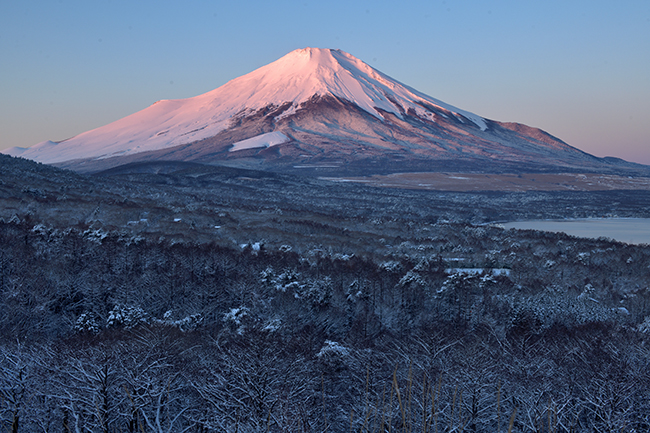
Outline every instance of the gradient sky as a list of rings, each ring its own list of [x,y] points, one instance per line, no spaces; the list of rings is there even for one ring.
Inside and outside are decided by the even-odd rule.
[[[480,1],[463,0],[393,1],[202,1],[174,2],[139,0],[0,0],[0,149],[16,146],[26,147],[45,140],[62,140],[132,114],[159,100],[193,97],[211,90],[301,47],[340,48],[392,77],[431,96],[489,119],[518,122],[541,128],[580,149],[598,156],[614,156],[650,165],[650,0]]]

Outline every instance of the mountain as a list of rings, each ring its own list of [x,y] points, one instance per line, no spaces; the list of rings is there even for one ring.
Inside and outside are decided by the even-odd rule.
[[[572,147],[542,130],[515,123],[505,123],[489,120],[426,95],[395,80],[342,50],[307,48],[291,52],[278,60],[202,95],[182,100],[162,100],[143,110],[109,124],[57,143],[48,140],[27,149],[11,148],[4,153],[82,171],[96,171],[136,161],[175,160],[279,170],[314,169],[363,173],[394,171],[481,170],[501,171],[632,170],[644,167],[618,160],[598,158]]]

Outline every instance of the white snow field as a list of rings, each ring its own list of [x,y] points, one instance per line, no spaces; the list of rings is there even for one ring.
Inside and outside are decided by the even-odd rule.
[[[402,117],[402,113],[413,110],[422,117],[435,119],[435,114],[422,105],[437,107],[470,120],[484,131],[488,124],[479,116],[459,109],[415,90],[389,77],[342,50],[307,48],[293,51],[278,60],[233,80],[214,90],[198,96],[186,99],[159,101],[145,109],[104,126],[83,133],[58,143],[46,141],[27,148],[12,148],[5,150],[6,154],[23,157],[45,163],[55,163],[79,159],[104,158],[163,149],[212,137],[230,126],[232,120],[271,105],[281,106],[287,103],[293,104],[281,117],[290,115],[300,108],[301,104],[316,96],[333,95],[351,102],[382,120],[380,109]],[[237,143],[230,151],[241,150],[256,143],[265,146],[278,145],[279,136],[272,136],[267,144],[254,140],[248,144]]]
[[[229,149],[230,152],[256,148],[266,148],[288,142],[290,139],[284,133],[275,130],[274,132],[266,133],[234,143],[232,148]]]

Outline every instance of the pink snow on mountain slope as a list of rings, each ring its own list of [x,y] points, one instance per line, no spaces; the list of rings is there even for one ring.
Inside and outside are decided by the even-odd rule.
[[[340,50],[306,48],[293,51],[276,61],[231,81],[212,91],[192,98],[176,100],[162,100],[145,109],[117,121],[58,143],[47,141],[26,149],[16,148],[7,149],[4,153],[47,163],[55,163],[78,159],[110,157],[163,149],[212,137],[230,126],[233,118],[252,113],[270,105],[293,104],[279,116],[289,116],[299,109],[301,104],[316,96],[333,95],[351,102],[379,119],[383,119],[381,110],[400,116],[412,109],[419,116],[435,120],[436,115],[422,106],[434,106],[470,120],[483,131],[488,127],[485,120],[477,115],[461,110],[426,95],[396,81],[351,55]]]

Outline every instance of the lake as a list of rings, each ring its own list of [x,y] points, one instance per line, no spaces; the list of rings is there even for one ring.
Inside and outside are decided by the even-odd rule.
[[[540,220],[513,222],[501,224],[507,229],[528,229],[555,232],[563,232],[575,236],[590,238],[607,237],[623,242],[634,244],[650,244],[650,218],[605,218],[601,219],[596,218],[592,219],[560,220]]]

